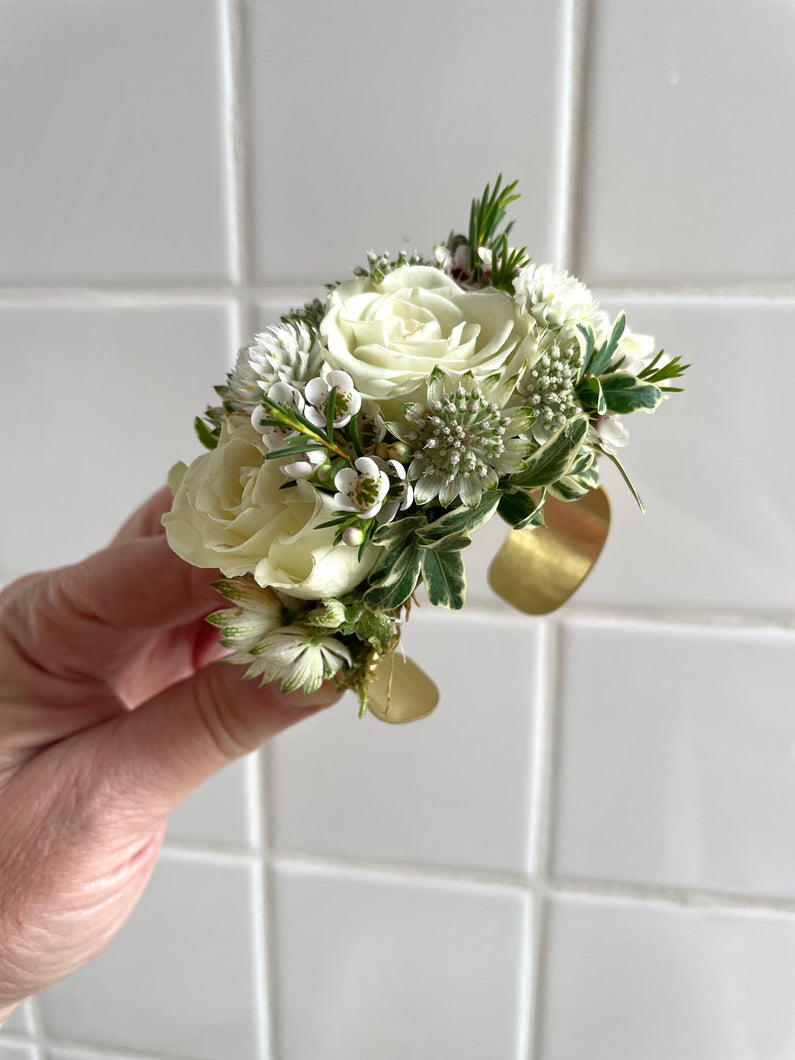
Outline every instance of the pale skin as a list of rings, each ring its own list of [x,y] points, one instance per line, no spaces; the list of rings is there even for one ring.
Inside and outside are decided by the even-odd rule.
[[[113,937],[136,906],[154,867],[170,813],[194,788],[225,765],[339,697],[327,685],[309,697],[242,679],[242,668],[221,662],[217,633],[203,618],[224,603],[210,585],[219,573],[190,567],[170,552],[159,520],[172,494],[164,488],[131,517],[108,548],[74,566],[27,576],[0,593],[0,1025],[29,997],[69,975],[95,957]]]

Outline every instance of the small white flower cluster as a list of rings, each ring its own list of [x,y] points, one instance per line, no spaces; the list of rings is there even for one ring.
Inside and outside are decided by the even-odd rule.
[[[622,313],[612,323],[583,283],[555,265],[533,263],[497,230],[514,190],[499,183],[473,203],[469,229],[478,245],[457,234],[435,249],[435,265],[415,255],[368,254],[368,266],[330,290],[324,305],[316,300],[256,336],[240,353],[219,394],[223,405],[209,409],[196,431],[210,452],[173,470],[174,508],[163,518],[171,547],[189,562],[222,571],[220,590],[233,605],[211,617],[236,662],[247,663],[247,676],[281,682],[284,690],[314,690],[329,677],[358,690],[363,701],[377,658],[395,648],[402,611],[422,581],[432,603],[458,608],[464,600],[463,551],[473,531],[498,512],[510,525],[523,527],[538,519],[547,495],[573,501],[598,484],[597,460],[626,442],[625,415],[655,408],[685,366],[654,358],[652,339],[628,332]]]

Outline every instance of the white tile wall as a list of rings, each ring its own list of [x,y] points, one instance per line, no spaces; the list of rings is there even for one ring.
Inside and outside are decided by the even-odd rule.
[[[21,1043],[0,1040],[0,1060],[38,1060],[31,1046]]]
[[[0,1057],[52,1060],[288,1060],[451,1056],[508,1060],[786,1060],[795,1055],[795,893],[792,699],[795,613],[791,332],[795,323],[791,58],[795,16],[788,0],[563,0],[381,4],[276,5],[257,0],[110,0],[103,4],[7,1],[0,6],[0,392],[6,427],[0,471],[0,582],[33,567],[72,561],[103,542],[130,508],[160,484],[172,462],[197,455],[191,424],[247,336],[348,270],[366,248],[427,248],[465,222],[469,198],[499,170],[522,181],[516,231],[535,258],[574,266],[610,308],[694,365],[684,396],[634,423],[626,461],[648,505],[644,518],[608,469],[614,528],[591,580],[561,614],[536,622],[491,596],[485,571],[506,530],[496,521],[479,534],[468,558],[470,606],[459,617],[419,612],[405,636],[409,651],[439,682],[443,701],[432,717],[404,730],[357,718],[350,700],[285,734],[263,755],[228,769],[175,813],[162,862],[136,915],[103,956],[2,1028]]]
[[[229,275],[226,216],[219,4],[205,0],[116,0],[102,4],[61,3],[56,0],[4,0],[0,17],[0,94],[7,102],[0,113],[0,140],[6,147],[0,178],[0,283],[9,285],[134,283],[218,280]]]
[[[546,1002],[539,1056],[544,1060],[586,1058],[594,1060],[779,1060],[795,1055],[795,1029],[792,1018],[792,983],[795,972],[795,921],[772,913],[714,909],[691,909],[649,902],[559,897],[552,902],[545,993]]]
[[[524,894],[470,885],[319,873],[298,868],[278,868],[275,881],[276,957],[279,972],[278,1015],[280,1031],[278,1047],[282,1060],[335,1060],[340,1057],[397,1060],[410,1056],[425,1060],[441,1056],[480,1060],[485,1056],[519,1057],[526,985],[522,956],[530,936],[528,897]]]
[[[790,807],[795,807],[795,723],[791,691],[795,684],[795,630],[744,630],[580,621],[567,624],[563,640],[560,691],[561,726],[553,868],[557,874],[716,889],[744,893],[795,896],[795,852]],[[610,690],[605,696],[592,696],[594,683]]]
[[[405,0],[399,6],[370,5],[365,14],[357,0],[341,0],[333,5],[277,5],[256,1],[246,6],[246,38],[250,96],[255,277],[274,283],[343,278],[367,248],[414,251],[445,239],[450,228],[440,228],[440,216],[467,220],[472,184],[479,189],[498,172],[521,174],[526,195],[516,209],[517,222],[543,258],[552,254],[560,179],[558,133],[562,123],[561,92],[562,7],[553,0],[500,0],[500,19],[486,17],[477,0]],[[511,121],[495,118],[505,100],[510,101]],[[421,173],[423,192],[418,196],[416,181],[406,175]]]
[[[110,538],[126,514],[165,482],[169,467],[178,460],[195,456],[194,416],[208,404],[206,378],[223,378],[230,339],[228,311],[224,305],[29,304],[0,306],[0,339],[8,404],[6,424],[18,455],[0,463],[0,495],[9,500],[0,543],[0,582],[32,568],[60,565],[101,546]]]
[[[252,931],[258,894],[258,875],[251,864],[176,858],[172,855],[162,857],[146,895],[112,946],[88,967],[40,996],[43,1031],[57,1038],[101,1043],[133,1050],[149,1050],[192,1060],[248,1060],[257,1053],[261,1034],[256,944]]]
[[[578,271],[595,282],[632,285],[738,283],[791,280],[795,264],[788,202],[792,156],[789,138],[780,134],[795,124],[795,106],[790,73],[795,36],[795,8],[785,0],[766,0],[752,5],[742,0],[600,0],[593,4],[587,60],[589,74],[583,124],[580,241],[577,253]]]
[[[537,625],[522,618],[471,616],[464,611],[453,615],[416,613],[405,628],[405,652],[441,683],[441,703],[423,725],[391,726],[371,716],[358,720],[358,703],[352,696],[304,726],[297,727],[272,747],[273,841],[275,848],[350,858],[519,873],[529,871],[530,818],[533,777],[528,765],[534,758],[537,677],[540,663]],[[493,700],[491,668],[500,676],[500,699]],[[484,645],[488,647],[488,667],[484,665]]]

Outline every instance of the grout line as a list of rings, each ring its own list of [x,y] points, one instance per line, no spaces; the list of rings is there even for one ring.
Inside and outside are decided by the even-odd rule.
[[[281,285],[238,283],[197,285],[166,281],[152,285],[46,285],[30,287],[0,287],[0,305],[4,307],[23,307],[31,304],[52,305],[80,305],[108,307],[173,304],[217,303],[240,297],[250,300],[267,300],[298,305],[322,294],[322,285],[309,282]],[[729,306],[733,304],[777,305],[792,306],[795,302],[795,285],[786,283],[759,285],[684,285],[651,283],[647,286],[615,286],[592,284],[592,290],[597,300],[628,300],[653,301],[662,304],[685,304]],[[563,229],[563,221],[559,217],[558,228]]]
[[[645,905],[653,903],[682,908],[791,916],[795,915],[795,897],[753,895],[710,888],[575,877],[571,876],[560,876],[550,883],[550,891],[560,897],[594,899],[598,901],[621,901]]]
[[[262,919],[260,925],[259,946],[262,978],[261,993],[265,1014],[263,1056],[269,1060],[278,1060],[277,1014],[278,1010],[277,965],[274,924],[278,912],[275,905],[273,881],[273,863],[271,839],[273,832],[273,790],[271,764],[271,748],[267,743],[259,753],[258,759],[260,839],[262,854],[261,886],[260,890]]]
[[[587,116],[586,95],[589,58],[589,40],[591,24],[591,0],[568,0],[566,19],[568,34],[566,57],[568,65],[568,77],[566,83],[566,96],[567,112],[564,118],[567,138],[569,142],[566,177],[567,209],[568,213],[561,265],[574,274],[578,274],[579,268],[578,254],[583,211],[584,187],[584,146],[587,133]]]
[[[326,876],[366,878],[388,882],[417,883],[445,886],[462,886],[482,890],[534,893],[540,900],[549,895],[591,898],[599,900],[618,898],[639,902],[663,902],[668,904],[795,915],[795,896],[758,894],[692,885],[620,880],[582,875],[553,875],[550,864],[557,749],[559,742],[555,681],[548,684],[546,712],[543,790],[536,796],[541,802],[540,828],[534,825],[537,874],[404,862],[387,862],[290,850],[266,850],[264,859],[254,850],[229,851],[202,845],[164,845],[160,855],[169,860],[233,866],[258,866],[264,860],[268,864]],[[547,649],[547,671],[555,676],[560,667],[558,647],[550,645]],[[36,998],[30,1004],[34,1027],[29,1033],[34,1037],[41,1035],[35,1011]],[[260,799],[266,807],[270,801],[267,791],[267,780],[263,777]],[[554,630],[554,640],[559,639],[561,628]],[[267,930],[272,921],[268,912]]]
[[[250,865],[258,860],[258,852],[241,846],[217,846],[207,843],[188,843],[166,839],[161,849],[160,856],[167,861],[184,863],[191,862],[207,865],[223,865],[229,867],[237,867]]]
[[[524,874],[460,868],[450,866],[372,861],[352,857],[320,855],[296,851],[278,850],[272,854],[271,860],[275,866],[328,877],[368,879],[390,883],[423,883],[434,886],[462,886],[468,889],[520,892],[526,893],[534,882]]]
[[[539,744],[536,765],[539,774],[536,789],[537,810],[535,827],[534,862],[536,898],[534,903],[531,963],[531,996],[528,1025],[528,1043],[527,1060],[540,1057],[544,1008],[548,931],[548,905],[550,886],[550,871],[554,818],[555,785],[558,732],[558,707],[562,652],[562,623],[558,620],[550,620],[546,625],[544,644],[544,663],[540,680]]]
[[[600,285],[596,283],[591,287],[598,300],[616,300],[620,299],[650,301],[662,303],[709,304],[729,305],[736,302],[751,302],[764,305],[791,304],[795,298],[795,284],[784,281],[766,283],[684,284],[651,281],[645,285]]]
[[[35,1060],[40,1060],[43,1055],[43,1050],[49,1043],[47,1037],[44,1032],[40,1008],[40,1003],[38,997],[34,996],[29,1000],[28,1009],[27,1020],[31,1037],[31,1044],[33,1045],[36,1056]]]
[[[189,1056],[182,1054],[166,1054],[144,1050],[129,1049],[125,1047],[101,1045],[77,1040],[56,1038],[51,1038],[48,1043],[48,1047],[64,1052],[64,1060],[76,1054],[83,1060],[192,1060]]]
[[[242,235],[241,217],[245,195],[244,180],[244,163],[242,141],[242,96],[239,65],[240,43],[239,20],[235,0],[222,0],[220,7],[220,47],[222,74],[221,79],[225,125],[223,138],[227,199],[227,234],[230,272],[234,285],[239,286],[248,274],[247,261],[247,244]]]
[[[553,259],[560,268],[569,268],[572,260],[577,183],[579,171],[579,112],[583,99],[582,80],[582,0],[566,0],[561,17],[562,34],[559,123],[558,198],[556,213],[556,228],[553,240]]]
[[[715,613],[694,611],[591,608],[582,605],[573,607],[562,620],[594,625],[607,624],[625,624],[637,628],[645,627],[672,632],[688,631],[693,632],[716,629],[746,632],[765,632],[788,633],[795,629],[795,616],[792,612],[775,617],[768,615],[743,615],[731,612]]]
[[[735,629],[790,630],[795,624],[795,614],[791,611],[746,611],[634,605],[613,605],[581,604],[570,600],[558,616],[566,620],[578,620],[598,622],[623,622],[649,625],[728,628]],[[480,617],[499,618],[509,621],[522,621],[522,613],[508,606],[496,596],[491,599],[481,596],[467,603],[466,614],[473,619]],[[534,616],[524,616],[529,622]]]

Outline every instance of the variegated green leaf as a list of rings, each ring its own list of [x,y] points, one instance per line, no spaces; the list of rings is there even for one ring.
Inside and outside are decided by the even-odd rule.
[[[422,576],[431,603],[450,609],[460,609],[464,605],[465,587],[465,575],[463,559],[460,551],[448,552],[441,552],[437,550],[422,550]]]
[[[618,371],[601,377],[601,383],[608,411],[623,414],[629,413],[641,409],[655,409],[662,400],[662,391],[656,385],[640,381],[630,373]]]
[[[425,546],[430,547],[436,542],[452,534],[470,533],[482,526],[490,519],[497,507],[500,497],[500,491],[492,490],[483,493],[477,506],[470,508],[461,506],[449,512],[418,530],[418,539]]]
[[[587,433],[588,427],[588,417],[582,414],[567,422],[543,445],[527,459],[525,469],[509,479],[510,484],[526,489],[538,488],[549,484],[566,475]]]
[[[515,529],[524,529],[533,526],[544,525],[543,510],[547,491],[543,489],[540,500],[527,493],[519,490],[506,492],[501,499],[498,509],[500,515]]]
[[[370,609],[389,611],[400,607],[413,593],[420,575],[422,562],[421,557],[422,549],[414,541],[398,554],[386,577],[373,585],[373,575],[370,576],[371,587],[364,593],[364,601]]]

